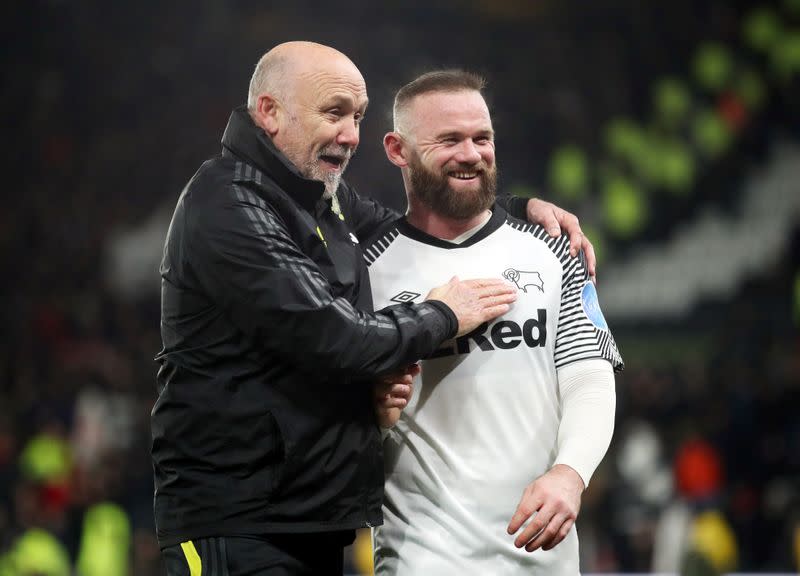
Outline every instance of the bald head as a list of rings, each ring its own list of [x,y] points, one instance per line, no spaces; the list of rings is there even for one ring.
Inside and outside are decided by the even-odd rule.
[[[352,76],[364,84],[364,80],[355,64],[345,55],[332,47],[308,41],[292,41],[277,45],[261,57],[250,80],[247,103],[250,112],[255,110],[259,95],[270,94],[285,101],[291,101],[298,87],[298,80],[312,80],[321,73],[332,70],[339,71]]]
[[[325,182],[327,195],[333,196],[339,184],[339,180],[359,142],[359,127],[368,103],[365,81],[357,67],[347,56],[330,47],[310,42],[288,42],[277,46],[265,54],[259,62],[251,80],[248,97],[248,110],[256,125],[262,128],[275,145],[303,176]]]

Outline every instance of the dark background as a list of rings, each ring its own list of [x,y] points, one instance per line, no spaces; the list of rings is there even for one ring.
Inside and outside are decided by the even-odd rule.
[[[389,128],[391,99],[395,89],[430,67],[463,66],[486,75],[496,131],[501,190],[543,196],[578,213],[600,251],[599,288],[602,304],[604,271],[626,262],[635,248],[664,242],[706,207],[735,211],[745,175],[767,162],[776,141],[798,143],[798,72],[777,73],[772,59],[744,41],[743,24],[756,7],[745,1],[569,1],[475,0],[296,2],[229,1],[165,2],[36,1],[3,3],[0,19],[5,45],[3,56],[4,209],[0,210],[0,264],[5,271],[0,359],[0,575],[26,574],[21,558],[35,549],[84,574],[161,574],[152,521],[152,482],[149,458],[149,412],[155,398],[155,353],[160,349],[157,263],[168,217],[183,186],[203,160],[219,152],[219,141],[231,109],[245,102],[248,81],[259,56],[279,42],[303,39],[329,44],[350,56],[367,80],[370,102],[358,152],[346,176],[362,192],[401,210],[404,206],[401,178],[384,157],[380,139]],[[800,296],[798,215],[776,259],[758,268],[724,294],[710,294],[686,314],[664,318],[607,316],[628,366],[618,381],[618,421],[613,446],[586,494],[580,522],[583,571],[648,572],[663,532],[687,535],[683,570],[800,571]],[[725,152],[709,158],[681,131],[682,145],[698,161],[694,179],[681,196],[668,196],[633,170],[632,178],[651,210],[644,227],[621,235],[602,215],[603,170],[616,167],[607,150],[606,127],[620,115],[650,125],[654,84],[664,76],[685,79],[693,107],[705,106],[735,127]],[[732,117],[726,90],[702,91],[692,77],[692,63],[698,47],[710,41],[726,47],[736,63],[759,76],[765,96],[760,106],[736,108],[745,115]],[[549,179],[553,151],[566,143],[583,150],[593,170],[582,196],[560,195]],[[765,2],[781,23],[780,43],[796,46],[800,25],[798,2]],[[140,231],[124,259],[113,248],[121,237]],[[111,559],[93,559],[86,542],[114,551]],[[138,263],[148,272],[142,281],[119,280]],[[363,570],[361,539],[347,569]],[[115,504],[100,520],[87,521],[103,501]],[[682,509],[685,523],[667,523],[666,516]],[[38,527],[47,531],[33,546],[26,538]]]

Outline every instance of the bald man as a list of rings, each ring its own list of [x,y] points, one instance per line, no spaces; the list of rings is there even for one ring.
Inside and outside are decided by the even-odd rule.
[[[250,84],[247,106],[234,110],[222,139],[222,155],[205,162],[182,191],[167,236],[162,264],[162,351],[157,355],[159,395],[152,412],[152,451],[155,481],[154,507],[158,536],[169,574],[341,574],[342,548],[353,540],[355,529],[382,523],[383,473],[380,436],[372,407],[375,378],[401,369],[434,352],[445,340],[467,332],[507,311],[517,292],[499,279],[451,281],[433,290],[416,305],[399,296],[392,305],[374,313],[360,241],[397,215],[358,194],[340,178],[359,142],[359,127],[369,102],[364,79],[349,58],[329,47],[302,41],[278,45],[259,61]],[[521,205],[556,224],[577,225],[577,220],[546,204]]]

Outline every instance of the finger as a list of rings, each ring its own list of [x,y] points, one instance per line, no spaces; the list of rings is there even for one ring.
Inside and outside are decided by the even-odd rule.
[[[518,289],[513,285],[503,282],[503,283],[491,286],[486,286],[476,289],[477,296],[482,299],[505,295],[512,295],[516,296]]]
[[[560,224],[570,237],[570,253],[572,257],[576,256],[582,242],[583,233],[577,217],[569,212],[563,211],[560,215]]]
[[[383,387],[380,394],[376,394],[378,402],[383,403],[387,398],[397,399],[401,399],[408,402],[413,394],[413,385],[410,376],[407,382],[395,382],[389,387]]]
[[[594,249],[592,244],[586,236],[583,236],[582,246],[586,259],[587,268],[590,276],[593,280],[593,282],[596,282],[596,257]]]
[[[555,536],[548,545],[543,545],[542,548],[544,550],[550,550],[556,546],[565,539],[574,523],[574,521],[568,518],[562,523]]]
[[[411,396],[412,392],[412,388],[410,385],[402,384],[395,384],[391,389],[389,393],[390,396],[398,398],[402,398],[408,400]]]
[[[517,547],[521,548],[524,547],[527,552],[532,552],[538,548],[540,548],[544,539],[548,538],[547,534],[550,524],[550,522],[541,521],[536,523],[531,522],[528,526],[522,533],[522,535],[517,537],[517,540],[523,543]]]
[[[537,513],[522,531],[515,539],[515,545],[519,548],[523,547],[536,538],[547,526],[554,515],[554,511],[550,508],[546,506],[540,508]]]
[[[420,363],[414,363],[407,368],[407,374],[412,377],[412,381],[413,383],[413,378],[417,376],[421,373],[422,368]]]
[[[547,211],[546,216],[542,225],[546,229],[548,234],[552,237],[560,237],[562,230],[555,210],[551,209]]]
[[[507,286],[508,284],[504,279],[498,278],[479,278],[477,279],[471,279],[463,281],[463,284],[467,285],[469,288],[478,289],[486,288],[490,289],[494,287],[503,286]]]
[[[561,527],[563,524],[566,517],[562,515],[555,515],[539,533],[535,535],[525,546],[527,552],[532,552],[539,548],[543,548],[546,546],[553,546],[559,542],[554,542],[557,538]]]
[[[485,308],[497,306],[505,304],[509,304],[513,303],[516,299],[516,292],[511,294],[506,294],[498,296],[483,298],[480,300],[480,304]]]
[[[408,402],[406,398],[393,396],[388,394],[381,399],[380,404],[380,409],[405,408]]]
[[[527,520],[537,513],[537,510],[541,507],[542,503],[540,500],[528,498],[527,491],[523,495],[511,519],[507,529],[509,535],[517,532]]]
[[[480,314],[481,322],[487,322],[505,314],[510,310],[510,306],[507,304],[503,304],[494,306],[483,309]]]
[[[548,202],[534,198],[528,201],[526,208],[526,212],[528,219],[531,223],[539,224],[553,237],[559,236],[561,232],[556,211],[555,213],[556,206]]]
[[[582,245],[584,237],[582,233],[573,233],[569,235],[570,243],[570,256],[575,257],[578,253]]]

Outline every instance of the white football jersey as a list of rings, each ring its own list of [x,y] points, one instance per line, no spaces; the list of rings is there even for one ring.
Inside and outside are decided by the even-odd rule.
[[[497,206],[488,223],[459,246],[430,236],[402,220],[365,246],[375,308],[422,301],[431,288],[444,284],[456,274],[460,279],[502,277],[518,286],[518,298],[507,314],[465,336],[444,343],[435,355],[423,361],[410,403],[384,442],[386,482],[383,526],[373,530],[376,574],[424,575],[579,574],[578,543],[575,528],[554,550],[529,553],[515,548],[506,528],[526,486],[555,463],[560,415],[557,369],[577,360],[603,358],[620,370],[623,363],[598,305],[597,295],[580,258],[570,258],[567,237],[551,239],[544,230],[509,217]]]

